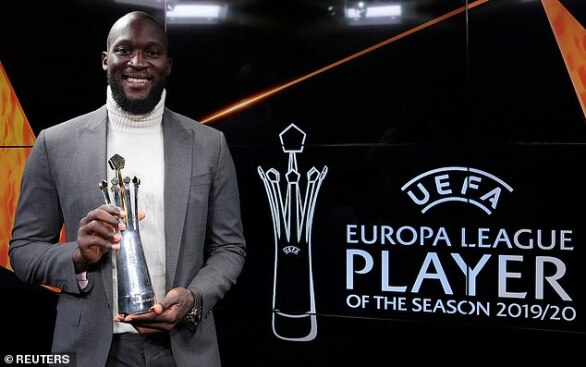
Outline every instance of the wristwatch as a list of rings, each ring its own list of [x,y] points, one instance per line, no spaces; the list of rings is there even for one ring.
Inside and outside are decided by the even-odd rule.
[[[183,318],[183,320],[189,330],[195,331],[198,325],[202,318],[202,312],[203,308],[201,303],[198,299],[195,292],[189,289],[188,289],[192,294],[194,300],[194,304],[192,308]]]

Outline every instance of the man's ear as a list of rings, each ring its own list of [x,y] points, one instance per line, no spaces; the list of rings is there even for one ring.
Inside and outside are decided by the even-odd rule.
[[[101,56],[102,58],[102,68],[105,72],[108,68],[107,55],[108,55],[106,51],[103,51]]]
[[[168,69],[166,74],[168,77],[171,73],[172,67],[172,58],[168,58]]]

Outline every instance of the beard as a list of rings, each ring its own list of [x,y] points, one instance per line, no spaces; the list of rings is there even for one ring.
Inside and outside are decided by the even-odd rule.
[[[122,110],[131,114],[140,115],[146,114],[154,110],[155,106],[159,103],[163,91],[165,86],[165,80],[162,80],[153,87],[146,98],[138,100],[128,98],[124,92],[120,84],[115,82],[108,76],[108,82],[111,89],[113,98]]]

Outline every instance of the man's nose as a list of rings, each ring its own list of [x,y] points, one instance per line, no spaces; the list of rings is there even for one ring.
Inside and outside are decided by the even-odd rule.
[[[133,55],[129,62],[130,65],[134,67],[146,67],[145,59],[144,55],[142,51],[136,51]]]

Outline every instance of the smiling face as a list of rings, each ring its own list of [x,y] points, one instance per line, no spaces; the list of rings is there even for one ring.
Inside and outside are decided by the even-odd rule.
[[[113,97],[122,109],[133,114],[144,114],[152,111],[160,99],[168,77],[171,71],[171,60],[168,56],[168,43],[166,34],[163,28],[156,20],[146,13],[140,12],[132,12],[122,17],[115,23],[110,31],[107,42],[107,51],[102,52],[102,66],[106,73]]]

